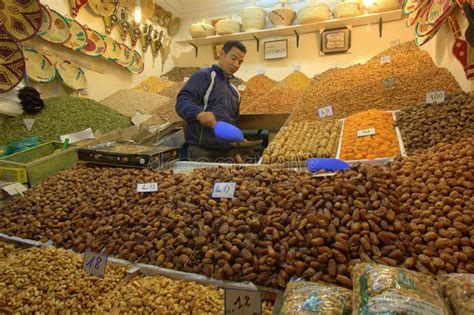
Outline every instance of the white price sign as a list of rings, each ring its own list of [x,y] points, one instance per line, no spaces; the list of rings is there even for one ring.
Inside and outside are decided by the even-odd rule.
[[[156,182],[154,183],[147,183],[137,184],[137,192],[157,192],[159,187],[157,183]]]
[[[333,116],[333,113],[332,106],[325,106],[327,107],[319,108],[319,117],[322,118],[326,117]]]
[[[257,68],[257,72],[256,70],[257,75],[261,75],[265,74],[265,68],[259,68],[258,70]]]
[[[392,47],[392,48],[397,46],[400,45],[400,41],[401,40],[397,39],[390,42],[390,47]]]
[[[238,88],[239,91],[245,91],[246,87],[246,85],[239,85]]]
[[[357,133],[357,137],[362,137],[374,135],[376,134],[375,128],[368,128],[370,129],[358,130]]]
[[[437,104],[444,103],[445,101],[446,94],[444,90],[439,90],[441,91],[435,91],[427,92],[426,95],[426,104],[430,104],[437,103]]]
[[[82,266],[83,270],[89,274],[99,277],[104,278],[107,262],[107,256],[99,253],[97,253],[90,251],[86,251],[84,254],[83,260],[83,264]]]
[[[383,64],[390,63],[391,61],[391,56],[383,56],[382,58],[381,56],[380,63]]]
[[[218,183],[215,183],[213,188],[212,197],[213,198],[228,198],[230,199],[234,197],[236,184],[235,182],[222,182]]]
[[[186,83],[189,79],[189,77],[184,77],[183,82]]]
[[[262,314],[261,292],[257,291],[244,290],[232,289],[225,289],[225,314],[240,315],[245,315],[249,314],[254,315],[258,315]]]
[[[296,71],[294,72],[299,71],[301,70],[301,66],[298,64],[297,64],[292,67],[293,69],[293,71]]]
[[[30,131],[31,131],[32,128],[35,122],[35,119],[23,119],[24,124],[27,130]]]

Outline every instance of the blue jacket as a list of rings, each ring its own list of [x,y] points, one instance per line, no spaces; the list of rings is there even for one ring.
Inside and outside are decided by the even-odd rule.
[[[240,108],[240,96],[237,90],[229,81],[232,77],[226,77],[223,71],[216,64],[211,67],[203,69],[193,74],[186,83],[177,96],[176,111],[181,118],[186,121],[185,136],[185,140],[187,144],[198,145],[208,149],[227,151],[231,149],[229,141],[220,139],[215,136],[212,128],[203,126],[196,120],[196,116],[203,111],[210,111],[214,113],[217,121],[223,121],[238,126],[239,122]],[[207,107],[205,105],[207,100]]]

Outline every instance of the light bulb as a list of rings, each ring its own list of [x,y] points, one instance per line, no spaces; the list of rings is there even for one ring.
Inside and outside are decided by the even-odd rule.
[[[373,0],[363,0],[363,3],[365,7],[369,7],[373,5],[375,1]]]
[[[134,14],[134,19],[136,23],[140,23],[141,19],[141,2],[140,0],[136,0],[136,2]]]

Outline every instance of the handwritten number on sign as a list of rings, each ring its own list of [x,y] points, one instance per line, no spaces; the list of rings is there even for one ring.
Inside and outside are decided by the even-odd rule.
[[[92,268],[93,263],[95,258],[97,258],[96,261],[95,265],[95,269],[99,269],[100,265],[101,261],[102,263],[102,258],[100,257],[94,257],[96,256],[92,257],[89,261],[86,266],[89,268]]]

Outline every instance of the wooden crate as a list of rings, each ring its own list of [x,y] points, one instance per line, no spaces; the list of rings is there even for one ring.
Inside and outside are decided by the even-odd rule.
[[[70,167],[78,161],[77,148],[73,147],[55,153],[55,151],[62,148],[63,144],[60,142],[50,142],[27,150],[13,154],[0,159],[0,167],[22,169],[28,179],[28,184],[31,187],[39,183],[46,178],[55,174],[62,170]]]

